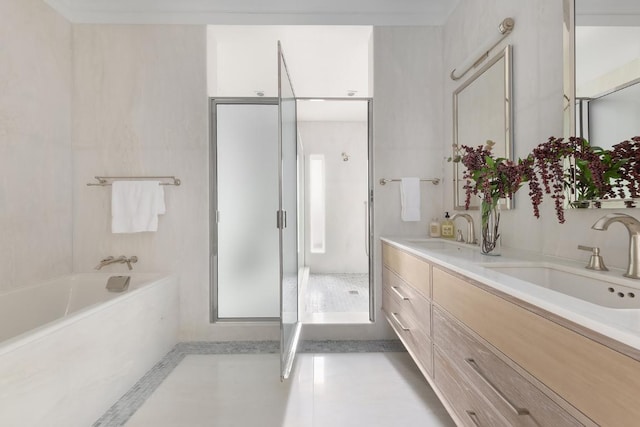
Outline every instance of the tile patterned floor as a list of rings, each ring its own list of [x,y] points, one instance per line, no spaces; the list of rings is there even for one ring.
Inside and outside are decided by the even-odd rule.
[[[186,343],[178,345],[102,417],[95,423],[94,427],[125,426],[129,427],[228,426],[296,427],[385,426],[454,426],[435,395],[398,341],[360,341],[333,342],[303,342],[291,379],[280,383],[278,345],[274,342],[208,343]]]
[[[305,298],[305,312],[310,313],[324,313],[367,312],[369,308],[369,278],[368,274],[353,274],[345,273],[323,274],[313,273],[309,275]]]

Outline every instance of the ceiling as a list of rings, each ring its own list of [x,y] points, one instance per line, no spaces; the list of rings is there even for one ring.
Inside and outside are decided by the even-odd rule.
[[[583,26],[610,25],[631,26],[636,26],[640,24],[640,1],[636,0],[576,0],[576,25]]]
[[[263,0],[44,0],[71,21],[81,23],[124,23],[165,24],[296,25],[442,25],[460,0]]]

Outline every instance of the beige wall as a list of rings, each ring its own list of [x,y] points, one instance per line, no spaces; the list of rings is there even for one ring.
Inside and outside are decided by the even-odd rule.
[[[136,255],[139,259],[134,271],[144,272],[165,271],[177,274],[180,280],[181,324],[184,337],[208,326],[208,135],[206,83],[205,28],[201,26],[109,25],[74,25],[73,36],[74,53],[73,112],[74,271],[90,271],[105,256]],[[165,186],[166,214],[160,217],[158,231],[154,233],[114,234],[110,233],[110,187],[86,187],[95,175],[125,176],[174,175],[182,179],[182,186]],[[122,274],[128,272],[125,265],[116,264],[105,267],[105,271]]]
[[[374,192],[374,221],[376,242],[374,255],[375,267],[374,271],[378,322],[385,323],[384,317],[379,310],[381,302],[381,262],[379,236],[398,236],[403,235],[426,236],[427,225],[432,217],[438,215],[442,217],[442,186],[424,182],[421,186],[421,222],[402,222],[400,218],[400,192],[398,183],[392,183],[382,186],[378,184],[379,178],[399,178],[409,176],[428,178],[442,177],[443,171],[443,115],[442,108],[444,71],[442,67],[442,27],[374,27]],[[386,325],[378,325],[378,330],[383,331]]]
[[[12,0],[0,2],[0,258],[0,292],[68,273],[72,269],[71,114],[71,25],[40,0]]]
[[[513,45],[513,75],[514,143],[516,157],[524,157],[538,144],[547,140],[549,136],[562,136],[562,83],[563,58],[562,35],[562,2],[557,0],[528,1],[524,0],[462,0],[444,27],[444,72],[445,76],[478,47],[479,43],[494,33],[498,24],[506,17],[513,17],[515,21],[515,30],[496,50],[509,43]],[[502,214],[503,244],[567,258],[587,260],[589,255],[576,249],[578,244],[587,244],[601,247],[607,265],[625,267],[627,260],[626,252],[628,245],[627,231],[621,226],[614,226],[605,232],[591,231],[591,226],[601,215],[612,211],[584,210],[570,210],[566,212],[566,224],[558,224],[551,199],[547,196],[541,208],[541,218],[536,220],[533,215],[527,188],[523,188],[516,196],[516,209]],[[445,137],[442,145],[448,153],[452,142],[452,93],[463,81],[454,82],[447,77],[445,81],[444,110],[445,114]],[[444,191],[446,208],[453,205],[451,167],[447,166]],[[480,219],[478,213],[473,213],[477,224]]]
[[[73,110],[74,271],[90,271],[104,256],[135,255],[139,258],[134,271],[147,272],[167,271],[179,275],[180,301],[180,340],[217,340],[278,339],[278,326],[273,324],[243,325],[209,323],[210,294],[209,289],[209,136],[206,70],[206,28],[201,26],[157,25],[74,25],[73,38],[74,53]],[[165,187],[167,213],[160,217],[158,232],[116,235],[110,233],[110,187],[86,187],[95,175],[175,175],[183,181],[180,187]],[[127,273],[126,266],[117,264],[104,269],[119,274]]]

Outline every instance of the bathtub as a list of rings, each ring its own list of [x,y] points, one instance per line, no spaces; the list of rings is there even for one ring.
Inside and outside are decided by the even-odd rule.
[[[109,293],[105,288],[109,273],[87,273],[68,276],[34,286],[0,294],[0,426],[90,426],[141,377],[177,343],[178,302],[177,280],[174,276],[132,273],[129,289],[122,293]]]

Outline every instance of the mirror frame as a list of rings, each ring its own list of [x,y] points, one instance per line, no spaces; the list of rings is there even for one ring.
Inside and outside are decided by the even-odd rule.
[[[575,106],[575,72],[575,0],[563,0],[563,98],[563,136],[566,138],[573,136],[573,131],[575,128],[575,109],[572,107]]]
[[[497,54],[493,57],[481,68],[459,87],[453,93],[453,148],[458,147],[459,124],[458,115],[458,96],[464,89],[468,87],[496,63],[504,58],[504,80],[505,98],[504,102],[505,144],[505,157],[513,161],[513,129],[512,74],[512,45],[509,44]],[[465,192],[461,190],[460,182],[464,180],[459,175],[464,167],[459,162],[453,162],[453,185],[454,197],[453,206],[455,211],[466,210],[464,201],[466,196]],[[513,199],[501,199],[500,204],[500,209],[512,209],[515,207]],[[470,205],[468,210],[478,210],[480,205]],[[454,151],[453,156],[457,155]],[[478,145],[483,142],[481,140]]]
[[[576,102],[576,36],[575,28],[576,20],[576,0],[563,0],[563,116],[563,136],[567,138],[576,135],[577,114],[576,110],[578,106]],[[604,199],[584,200],[580,201],[576,199],[576,184],[575,174],[577,170],[574,158],[568,161],[568,167],[572,176],[572,185],[565,193],[565,209],[580,208],[604,208],[609,209],[634,208],[638,206],[637,199]]]

